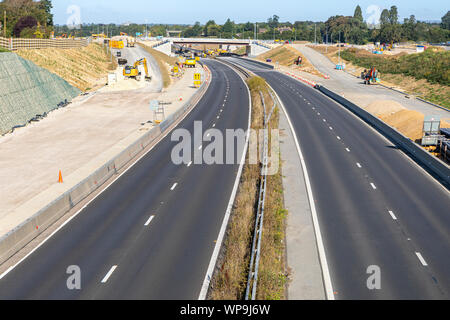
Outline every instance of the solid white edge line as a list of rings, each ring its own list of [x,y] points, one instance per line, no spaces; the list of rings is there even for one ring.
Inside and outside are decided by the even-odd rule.
[[[243,152],[240,165],[238,171],[232,192],[230,198],[221,227],[207,271],[205,275],[199,296],[197,300],[206,300],[206,298],[210,284],[220,251],[225,234],[227,229],[228,223],[236,196],[246,157],[248,148],[250,133],[251,119],[252,105],[252,101],[250,91],[248,86],[244,79],[241,78],[247,88],[248,92],[249,100],[249,116],[248,127],[245,146]],[[234,69],[230,68],[235,72],[237,73]]]
[[[4,273],[0,275],[0,279],[1,279],[8,273],[12,270],[14,266],[12,266],[8,268]]]
[[[428,265],[424,258],[422,256],[420,252],[415,252],[416,255],[422,264],[423,266],[427,266]]]
[[[150,217],[146,222],[144,225],[144,226],[148,226],[153,219],[154,217],[154,215],[150,216]]]
[[[176,187],[178,183],[174,183],[170,190],[173,191]]]
[[[394,211],[389,211],[391,210],[388,211],[391,216],[393,220],[397,220],[397,218],[393,212]]]
[[[195,106],[181,118],[179,120],[177,124],[173,129],[168,131],[162,135],[157,139],[159,139],[148,151],[143,154],[132,163],[121,173],[114,179],[103,189],[74,214],[63,223],[54,231],[34,248],[14,265],[7,269],[4,273],[0,275],[0,280],[21,263],[37,250],[52,237],[67,224],[78,215],[92,202],[104,192],[113,184],[123,175],[129,171],[138,162],[157,146],[158,146],[160,142],[176,128],[196,107],[198,103],[203,97],[208,89],[211,82],[211,79],[208,86],[203,94],[200,98]]]
[[[322,270],[322,275],[324,283],[325,288],[325,292],[328,300],[335,300],[334,293],[332,286],[332,283],[328,265],[324,247],[321,233],[317,214],[311,185],[306,165],[300,146],[297,136],[289,116],[282,101],[279,97],[275,90],[269,85],[269,86],[275,94],[287,119],[292,133],[294,137],[295,142],[299,157],[302,165],[303,173],[307,190],[311,212],[314,228],[318,250],[319,257]]]
[[[101,281],[101,283],[105,283],[107,282],[109,278],[117,267],[117,265],[112,266],[111,268],[105,276]]]
[[[377,189],[374,183],[370,183],[371,187],[375,190]]]

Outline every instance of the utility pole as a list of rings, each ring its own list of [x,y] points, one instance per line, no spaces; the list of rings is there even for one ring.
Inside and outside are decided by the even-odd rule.
[[[317,45],[316,34],[316,23],[314,24],[315,26],[315,45]]]
[[[326,52],[327,54],[328,44],[328,32],[327,34],[328,30],[326,27]]]
[[[340,64],[340,47],[341,49],[340,41],[341,43],[340,36],[340,30],[339,32],[339,45],[338,43],[339,49],[339,66]]]

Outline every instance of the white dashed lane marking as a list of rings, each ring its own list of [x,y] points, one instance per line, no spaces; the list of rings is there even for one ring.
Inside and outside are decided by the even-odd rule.
[[[427,266],[428,265],[425,260],[422,256],[420,252],[415,252],[416,255],[422,264],[423,266]]]
[[[117,267],[117,265],[116,265],[112,266],[112,267],[102,280],[101,283],[105,283],[107,282],[109,278]]]
[[[151,216],[146,222],[144,225],[147,226],[149,225],[152,220],[153,220],[154,216]]]
[[[391,216],[393,220],[397,220],[397,218],[393,212],[394,211],[388,211]]]

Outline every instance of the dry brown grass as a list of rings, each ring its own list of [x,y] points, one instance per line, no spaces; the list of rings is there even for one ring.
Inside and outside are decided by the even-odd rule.
[[[115,69],[116,65],[110,58],[104,47],[94,43],[86,47],[73,49],[57,49],[53,48],[49,49],[18,50],[17,54],[26,59],[56,74],[67,81],[72,85],[83,91],[89,91],[105,85],[108,72]]]
[[[418,80],[414,78],[414,77],[396,74],[383,74],[383,84],[400,89],[400,90],[412,95],[419,96],[424,99],[435,103],[441,105],[450,109],[450,88],[447,86],[435,83],[436,84],[431,83],[424,79]]]
[[[281,168],[275,175],[269,175],[267,178],[267,184],[265,208],[264,222],[263,226],[260,265],[258,277],[257,300],[282,300],[286,298],[286,290],[287,277],[285,261],[285,220],[287,216],[287,212],[284,207],[284,202],[282,180]],[[278,129],[279,117],[278,109],[276,109],[269,124],[269,129]],[[281,165],[281,158],[279,162]]]
[[[222,257],[218,263],[218,270],[213,277],[210,294],[210,298],[216,300],[242,300],[245,294],[254,228],[260,179],[260,165],[249,165],[248,154],[243,172],[224,244]],[[282,194],[281,173],[268,178],[265,214],[258,285],[258,299],[281,299],[285,298],[284,289],[285,284],[284,267],[284,222],[285,212],[283,208]],[[262,91],[266,105],[271,106],[273,101],[268,93],[268,88],[264,80],[258,77],[253,77],[248,82],[251,91],[252,101],[252,119],[251,128],[256,129],[263,129],[263,108],[259,92]],[[278,115],[276,111],[271,121],[274,125],[273,129],[278,127]]]
[[[149,47],[141,43],[138,44],[142,47],[149,53],[154,57],[158,64],[162,76],[164,89],[165,88],[166,88],[170,85],[172,81],[170,75],[170,71],[177,61],[177,58],[171,57],[159,51]]]

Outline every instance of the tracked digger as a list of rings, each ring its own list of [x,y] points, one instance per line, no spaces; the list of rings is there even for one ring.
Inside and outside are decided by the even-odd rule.
[[[139,65],[143,65],[145,72],[145,79],[147,80],[151,80],[151,76],[149,75],[146,58],[142,58],[144,59],[137,60],[134,64],[133,66],[126,66],[123,71],[123,73],[124,77],[129,78],[133,78],[137,80],[140,80],[141,74],[138,67]]]

